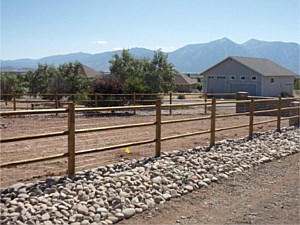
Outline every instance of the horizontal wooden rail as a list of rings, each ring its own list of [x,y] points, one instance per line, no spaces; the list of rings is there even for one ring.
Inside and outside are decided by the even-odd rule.
[[[281,108],[281,112],[283,110],[285,110],[298,109],[299,111],[299,106],[292,106],[294,107],[289,107]]]
[[[216,96],[220,95],[227,96],[234,96],[237,94],[235,93],[206,93],[206,95],[211,96]]]
[[[59,131],[61,132],[57,132],[42,134],[32,135],[24,136],[9,138],[5,138],[0,140],[0,143],[5,143],[18,141],[22,141],[35,139],[46,138],[60,136],[67,135],[68,133],[68,131]]]
[[[197,106],[208,105],[212,105],[212,103],[210,102],[204,103],[205,102],[201,103],[194,103],[178,104],[164,104],[160,107],[165,108],[181,108],[188,107]]]
[[[42,109],[38,110],[27,110],[11,111],[0,111],[0,116],[5,116],[20,115],[37,114],[48,114],[63,113],[67,113],[67,109]]]
[[[242,116],[247,115],[245,116],[249,115],[249,112],[244,112],[246,113],[238,113],[230,114],[220,115],[216,115],[216,118],[223,118],[237,116]]]
[[[210,116],[206,116],[208,117],[198,117],[183,119],[174,120],[162,121],[161,124],[165,124],[178,123],[183,122],[198,121],[203,120],[210,119]]]
[[[272,119],[274,120],[267,120],[259,122],[254,123],[253,125],[258,125],[266,123],[275,122],[277,122],[277,119]]]
[[[131,110],[148,109],[154,109],[155,107],[155,105],[151,105],[147,106],[126,106],[108,107],[103,107],[85,108],[77,108],[76,107],[75,112],[88,112],[105,111],[118,111]]]
[[[132,146],[142,145],[145,144],[154,143],[155,141],[155,139],[150,139],[152,140],[146,140],[137,142],[127,143],[116,145],[100,148],[91,149],[85,150],[76,151],[75,154],[75,155],[79,155],[91,153],[105,151],[112,150],[120,148],[124,148]]]
[[[186,134],[176,135],[167,137],[161,138],[161,141],[165,141],[179,138],[187,137],[191,136],[204,134],[209,133],[210,133],[210,130],[206,130],[206,131],[195,132]]]
[[[244,124],[242,125],[234,126],[222,128],[219,128],[215,130],[216,132],[228,130],[233,129],[241,128],[245,127],[249,127],[249,124]]]
[[[76,134],[83,133],[91,132],[104,131],[119,129],[131,128],[142,127],[148,126],[155,125],[155,122],[150,122],[146,123],[132,124],[125,125],[121,125],[106,127],[91,128],[85,129],[79,129],[75,130],[75,132]]]
[[[270,109],[266,110],[261,110],[255,111],[252,113],[256,114],[265,113],[271,112],[275,112],[279,110],[277,109]]]
[[[286,120],[296,118],[300,118],[300,115],[295,115],[297,116],[292,116],[281,118],[281,120]]]
[[[250,103],[251,100],[234,100],[230,101],[224,100],[225,101],[220,101],[216,102],[217,106],[219,104],[226,104],[241,103]]]
[[[33,163],[44,161],[52,160],[61,158],[69,156],[68,155],[68,153],[63,153],[59,154],[53,155],[50,156],[37,158],[24,160],[16,161],[12,162],[4,163],[0,165],[0,168],[3,168],[13,166],[28,164]]]

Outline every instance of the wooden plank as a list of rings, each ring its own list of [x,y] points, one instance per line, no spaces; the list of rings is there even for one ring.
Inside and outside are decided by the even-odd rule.
[[[140,145],[153,143],[157,140],[154,139],[150,139],[152,140],[147,140],[135,142],[127,143],[116,145],[101,148],[97,148],[85,150],[76,151],[75,154],[76,155],[80,155],[92,153],[106,151],[112,150],[120,148],[125,148],[127,147]]]
[[[69,103],[68,106],[68,175],[71,176],[75,174],[75,110],[74,103]]]
[[[0,143],[4,143],[20,141],[30,140],[35,139],[46,138],[60,136],[66,135],[69,133],[66,131],[58,131],[60,132],[55,132],[42,134],[32,135],[16,137],[9,138],[5,138],[0,140]]]
[[[109,107],[102,107],[84,108],[77,108],[76,107],[75,112],[89,112],[106,111],[116,111],[131,110],[150,109],[154,109],[155,107],[155,105],[151,105],[147,106],[127,106]]]
[[[266,113],[271,112],[276,112],[279,110],[277,108],[275,109],[262,110],[254,111],[254,114]]]
[[[183,119],[174,120],[162,121],[161,124],[166,124],[177,123],[184,122],[197,121],[209,119],[212,117],[208,116],[206,117],[198,117]]]
[[[267,120],[259,122],[254,123],[253,125],[258,125],[272,122],[277,122],[277,119],[272,119],[274,120]]]
[[[215,132],[223,131],[233,129],[241,128],[245,127],[249,127],[249,124],[243,124],[241,125],[228,127],[215,129]]]
[[[216,99],[214,98],[212,99],[211,116],[211,121],[210,138],[210,146],[216,145],[215,144],[215,134],[216,118]]]
[[[13,110],[16,111],[16,95],[17,94],[13,93]]]
[[[124,125],[120,125],[105,127],[92,128],[84,129],[79,129],[75,130],[75,132],[76,134],[83,133],[93,132],[104,131],[119,129],[133,128],[140,127],[155,125],[155,122],[149,122],[147,123],[131,124]]]
[[[207,131],[202,131],[190,133],[178,135],[170,136],[161,138],[161,141],[165,141],[174,139],[187,137],[192,136],[204,134],[210,133],[210,130],[205,130]]]
[[[300,118],[300,115],[294,115],[296,116],[292,116],[281,118],[281,120],[286,120],[294,118]]]
[[[289,107],[281,108],[281,111],[285,110],[298,109],[300,108],[297,106],[293,106],[295,107]]]
[[[1,168],[10,167],[19,165],[23,165],[33,163],[44,161],[52,160],[60,158],[67,157],[68,155],[68,153],[62,153],[60,154],[52,155],[50,156],[37,158],[31,159],[22,160],[18,161],[10,162],[1,164],[0,167]]]
[[[237,116],[245,116],[249,115],[249,112],[244,112],[246,113],[238,113],[230,114],[220,115],[216,115],[216,118],[223,118]]]
[[[10,111],[2,111],[0,112],[0,116],[6,116],[21,115],[38,114],[47,114],[62,113],[66,113],[67,111],[67,109],[43,109],[39,110],[26,110]]]
[[[156,131],[155,148],[155,157],[159,157],[161,154],[161,100],[157,100],[156,105]]]

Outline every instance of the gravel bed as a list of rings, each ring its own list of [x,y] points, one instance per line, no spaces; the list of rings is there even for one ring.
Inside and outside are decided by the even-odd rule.
[[[282,132],[274,132],[256,133],[252,140],[245,138],[220,141],[213,148],[203,147],[197,147],[190,150],[165,153],[160,158],[146,158],[116,164],[76,173],[74,177],[49,178],[44,181],[29,184],[17,183],[1,191],[0,208],[0,224],[70,224],[74,225],[103,224],[113,224],[154,207],[158,204],[163,204],[173,198],[179,197],[195,190],[209,185],[213,182],[220,182],[237,173],[242,173],[249,168],[299,152],[300,140],[300,128],[282,128]]]

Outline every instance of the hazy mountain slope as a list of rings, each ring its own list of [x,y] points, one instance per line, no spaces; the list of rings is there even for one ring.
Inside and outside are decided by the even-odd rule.
[[[272,42],[261,41],[252,39],[242,44],[238,44],[227,38],[224,38],[207,43],[199,44],[190,44],[174,51],[168,53],[168,58],[174,65],[176,69],[182,72],[194,72],[198,73],[203,71],[218,62],[229,56],[245,56],[265,58],[269,59],[289,69],[298,74],[300,73],[299,68],[299,59],[300,45],[296,43]],[[65,62],[74,61],[78,61],[97,70],[105,71],[109,71],[109,60],[111,60],[114,54],[121,54],[122,50],[94,54],[82,53],[82,52],[63,55],[57,55],[46,57],[39,59],[28,59],[6,60],[1,60],[1,67],[26,68],[36,68],[39,63],[44,63],[58,65]],[[146,57],[151,58],[153,55],[153,50],[142,48],[132,48],[129,52],[138,57]]]

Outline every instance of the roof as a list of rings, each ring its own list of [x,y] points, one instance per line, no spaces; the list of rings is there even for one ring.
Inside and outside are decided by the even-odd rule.
[[[234,56],[230,56],[213,66],[201,73],[202,74],[203,74],[226,61],[229,59],[231,59],[235,61],[264,76],[293,76],[297,75],[295,73],[276,63],[267,59],[261,58],[244,57]]]
[[[197,79],[194,79],[187,76],[178,72],[177,72],[175,76],[174,83],[176,85],[180,84],[183,85],[191,85],[196,84],[198,83]]]
[[[80,73],[87,77],[88,78],[93,78],[97,76],[103,76],[103,74],[83,64],[81,64],[80,69]]]

